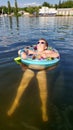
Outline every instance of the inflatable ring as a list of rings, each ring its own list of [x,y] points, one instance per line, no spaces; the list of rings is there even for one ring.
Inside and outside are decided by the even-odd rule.
[[[21,57],[17,58],[20,59],[22,63],[26,65],[30,68],[35,69],[44,69],[50,67],[54,65],[60,61],[60,57],[56,58],[52,58],[40,59],[35,59],[37,58],[33,59],[32,58],[28,56],[27,59],[22,59]],[[29,46],[25,47],[25,49],[32,49],[33,50],[35,46]],[[57,52],[59,52],[57,50],[50,47],[47,49],[53,50]],[[22,50],[21,49],[21,51],[22,51]],[[15,58],[15,60],[16,60],[16,59]]]
[[[26,60],[22,59],[21,58],[21,62],[28,66],[29,68],[36,69],[44,69],[52,66],[59,62],[60,58],[57,58],[53,59],[46,59],[40,60],[36,59],[32,60],[33,59],[24,59]]]

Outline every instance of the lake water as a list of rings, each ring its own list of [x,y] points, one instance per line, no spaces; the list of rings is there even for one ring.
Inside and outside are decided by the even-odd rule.
[[[20,18],[12,17],[0,17],[0,129],[3,130],[57,130],[73,130],[73,17],[18,17]],[[61,55],[61,59],[58,65],[53,68],[46,70],[40,71],[36,71],[28,69],[23,70],[22,67],[14,62],[14,58],[17,57],[17,51],[22,48],[26,45],[31,45],[37,43],[37,42],[39,38],[44,38],[48,41],[49,45],[57,49]]]

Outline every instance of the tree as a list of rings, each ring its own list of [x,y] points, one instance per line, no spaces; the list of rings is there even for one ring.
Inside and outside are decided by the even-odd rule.
[[[62,7],[65,8],[73,8],[73,0],[67,0],[67,1],[62,3]]]
[[[2,6],[2,13],[5,14],[6,13],[7,15],[8,11],[8,8],[6,6]]]
[[[2,7],[0,7],[0,15],[2,12]]]
[[[8,1],[8,14],[11,14],[11,8],[10,1]]]
[[[45,2],[41,5],[43,6],[50,7],[50,4],[46,2]]]
[[[59,0],[59,8],[61,8],[61,0]]]
[[[15,0],[15,12],[14,12],[17,17],[18,14],[18,8],[17,1]]]
[[[56,3],[54,7],[55,7],[56,10],[58,7],[58,5]]]
[[[29,7],[25,10],[31,14],[35,13],[34,12],[34,8],[29,6]]]
[[[59,0],[59,4],[58,7],[61,8],[73,8],[73,0],[69,0],[61,2],[61,0]]]

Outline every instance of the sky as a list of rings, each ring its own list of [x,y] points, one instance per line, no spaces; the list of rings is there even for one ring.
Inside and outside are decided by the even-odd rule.
[[[51,4],[58,4],[59,2],[59,0],[17,0],[18,6],[21,7],[27,6],[30,5],[42,5],[42,3],[47,2]],[[0,6],[4,6],[3,5],[7,6],[7,4],[8,0],[0,0]],[[13,5],[14,7],[14,4],[15,0],[9,0],[12,7]],[[60,0],[62,1],[64,1],[62,0]],[[65,1],[67,0],[64,0]]]

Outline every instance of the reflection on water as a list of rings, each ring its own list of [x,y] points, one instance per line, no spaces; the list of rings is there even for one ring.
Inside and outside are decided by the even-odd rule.
[[[12,17],[9,17],[10,28],[12,29]]]
[[[9,20],[10,29],[12,29],[14,27],[13,24],[13,20],[11,19],[13,19],[10,15]],[[16,28],[18,29],[19,27],[19,18],[17,17],[15,17]]]

